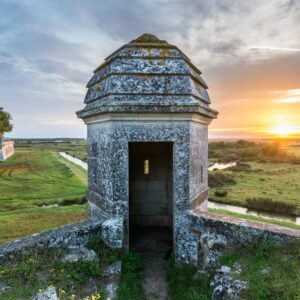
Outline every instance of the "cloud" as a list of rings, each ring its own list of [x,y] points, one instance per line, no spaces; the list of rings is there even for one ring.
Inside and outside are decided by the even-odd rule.
[[[252,50],[256,51],[257,50],[264,50],[285,51],[300,52],[300,48],[296,49],[298,48],[291,48],[279,47],[263,46],[250,46],[249,49]]]
[[[273,83],[269,72],[278,80],[278,88],[287,90],[296,88],[295,83],[300,77],[296,69],[299,59],[300,42],[298,38],[300,27],[300,8],[299,1],[288,1],[276,0],[270,1],[188,0],[132,0],[92,1],[70,0],[59,1],[17,0],[0,0],[0,104],[13,113],[15,123],[14,136],[28,135],[30,131],[40,135],[45,129],[45,134],[72,135],[72,131],[62,125],[61,130],[57,132],[57,125],[40,121],[38,116],[43,114],[48,121],[56,117],[63,119],[76,120],[75,111],[81,108],[85,92],[85,85],[96,66],[100,64],[107,55],[144,32],[149,32],[178,46],[204,71],[204,75],[212,89],[211,93],[218,96],[213,105],[224,107],[243,105],[249,97],[249,90],[260,90],[263,86],[268,89]],[[30,122],[40,125],[38,132],[21,118],[25,114]],[[286,77],[289,83],[279,82],[279,73]],[[245,78],[252,78],[251,82],[246,82]],[[85,129],[78,126],[83,135]]]
[[[289,104],[296,103],[300,103],[300,89],[289,89],[291,90],[276,91],[272,93],[278,97],[272,102],[279,103],[291,103]]]

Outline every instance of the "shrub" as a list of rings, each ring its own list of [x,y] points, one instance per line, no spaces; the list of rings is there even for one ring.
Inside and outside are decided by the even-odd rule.
[[[228,191],[215,191],[214,195],[215,193],[215,196],[220,197],[226,197],[228,193],[226,192]]]
[[[267,198],[260,197],[256,198],[250,198],[246,199],[246,203],[248,208],[253,209],[260,210],[277,213],[281,214],[297,216],[298,215],[297,208],[296,204],[293,204],[280,201],[275,201],[271,198]]]
[[[226,184],[230,185],[235,184],[236,184],[235,180],[234,180],[232,175],[228,174],[220,173],[209,173],[208,178],[208,184],[210,188],[219,187],[220,187]]]
[[[78,204],[81,205],[81,204],[85,204],[87,201],[86,197],[81,197],[81,198],[65,199],[61,202],[60,203],[61,206],[66,206]]]
[[[237,166],[230,167],[229,169],[233,171],[249,171],[251,169],[251,165],[246,163],[240,162],[239,162],[235,165]]]

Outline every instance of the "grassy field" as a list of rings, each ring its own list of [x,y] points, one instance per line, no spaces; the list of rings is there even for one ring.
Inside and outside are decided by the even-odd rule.
[[[40,140],[16,140],[16,154],[4,162],[0,162],[0,224],[6,224],[0,226],[0,242],[6,241],[85,218],[86,214],[86,205],[65,206],[75,204],[82,204],[86,193],[87,181],[86,171],[61,157],[57,152],[64,151],[85,161],[87,160],[86,141],[81,139],[65,139],[61,140],[47,139]],[[296,214],[300,216],[300,166],[297,159],[297,152],[300,148],[298,140],[282,144],[274,144],[270,142],[259,144],[252,142],[241,141],[237,142],[213,142],[209,144],[209,163],[237,160],[245,164],[235,169],[210,172],[210,185],[209,198],[214,201],[244,206],[248,206],[248,199],[254,199],[271,209],[275,208],[273,202],[280,204],[284,203],[295,207]],[[218,178],[216,186],[212,184],[211,176],[224,176],[226,180]],[[59,207],[45,208],[41,207],[58,203]],[[261,199],[273,200],[271,204],[265,204]]]
[[[2,243],[28,235],[46,230],[50,228],[53,228],[87,218],[87,205],[70,205],[72,206],[53,207],[45,209],[46,208],[34,208],[14,210],[0,213],[0,243]]]
[[[209,199],[212,201],[254,208],[276,212],[296,215],[300,215],[300,158],[293,149],[297,149],[295,142],[291,143],[259,143],[240,141],[242,142],[215,142],[210,144],[210,163],[219,162],[238,161],[238,166],[223,170],[216,170],[209,172]]]
[[[241,205],[242,206],[246,206],[247,202],[246,200],[250,198],[271,198],[274,202],[278,201],[290,203],[297,206],[297,210],[300,215],[300,165],[296,165],[287,163],[270,163],[248,162],[250,169],[242,171],[227,170],[212,171],[213,174],[224,174],[234,180],[235,184],[226,184],[220,187],[209,188],[209,196],[211,200],[218,202]],[[228,193],[225,197],[216,191],[225,191]]]
[[[13,239],[86,218],[86,214],[87,209],[86,205],[77,205],[65,206],[70,204],[83,203],[87,185],[86,175],[86,171],[59,156],[57,152],[61,150],[60,146],[52,146],[48,148],[44,145],[24,146],[17,147],[15,155],[4,162],[0,162],[0,243]],[[55,204],[62,205],[57,207],[44,208],[41,206],[53,205]]]
[[[87,157],[86,140],[82,139],[17,139],[15,142],[16,148],[20,149],[23,148],[27,150],[46,150],[54,152],[59,152],[57,151],[65,152],[82,160],[87,162]]]
[[[69,164],[73,167],[67,166],[68,162],[61,163],[63,159],[58,157],[58,154],[45,150],[21,150],[17,149],[16,154],[11,158],[0,164],[0,188],[1,192],[0,201],[0,212],[5,211],[44,205],[59,203],[65,199],[78,198],[85,196],[86,185],[81,178],[74,174],[74,169],[80,172],[79,167]]]

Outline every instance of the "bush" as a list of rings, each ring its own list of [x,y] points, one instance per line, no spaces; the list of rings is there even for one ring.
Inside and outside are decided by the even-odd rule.
[[[77,204],[82,205],[80,204],[85,204],[87,201],[86,197],[82,197],[80,198],[68,199],[64,199],[63,201],[59,203],[59,205],[64,206],[68,206]]]
[[[286,152],[280,143],[258,143],[242,140],[234,142],[226,142],[222,141],[218,142],[209,142],[209,157],[216,159],[220,162],[237,161],[235,160],[244,161],[251,161],[255,160],[262,161],[281,162],[297,160],[296,156]]]
[[[279,201],[275,201],[271,198],[267,198],[260,197],[256,198],[250,198],[246,199],[246,206],[251,209],[261,210],[264,211],[271,212],[288,215],[296,216],[298,215],[297,208],[296,204],[293,204]]]
[[[229,169],[233,171],[249,171],[251,169],[251,165],[246,163],[240,162],[236,164],[237,165],[229,168]]]
[[[214,195],[215,193],[215,196],[220,197],[226,197],[228,193],[226,192],[228,191],[215,191]]]
[[[209,173],[208,176],[208,184],[210,188],[219,187],[223,186],[223,185],[227,184],[229,185],[236,184],[235,180],[234,180],[232,175],[228,174],[220,173]]]

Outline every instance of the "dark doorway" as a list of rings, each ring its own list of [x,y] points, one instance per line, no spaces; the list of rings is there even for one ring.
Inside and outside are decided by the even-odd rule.
[[[173,143],[165,142],[137,142],[135,143],[129,143],[129,225],[130,233],[129,238],[130,246],[142,251],[153,251],[157,250],[167,252],[172,248],[173,206],[173,197],[172,193],[173,185]]]

